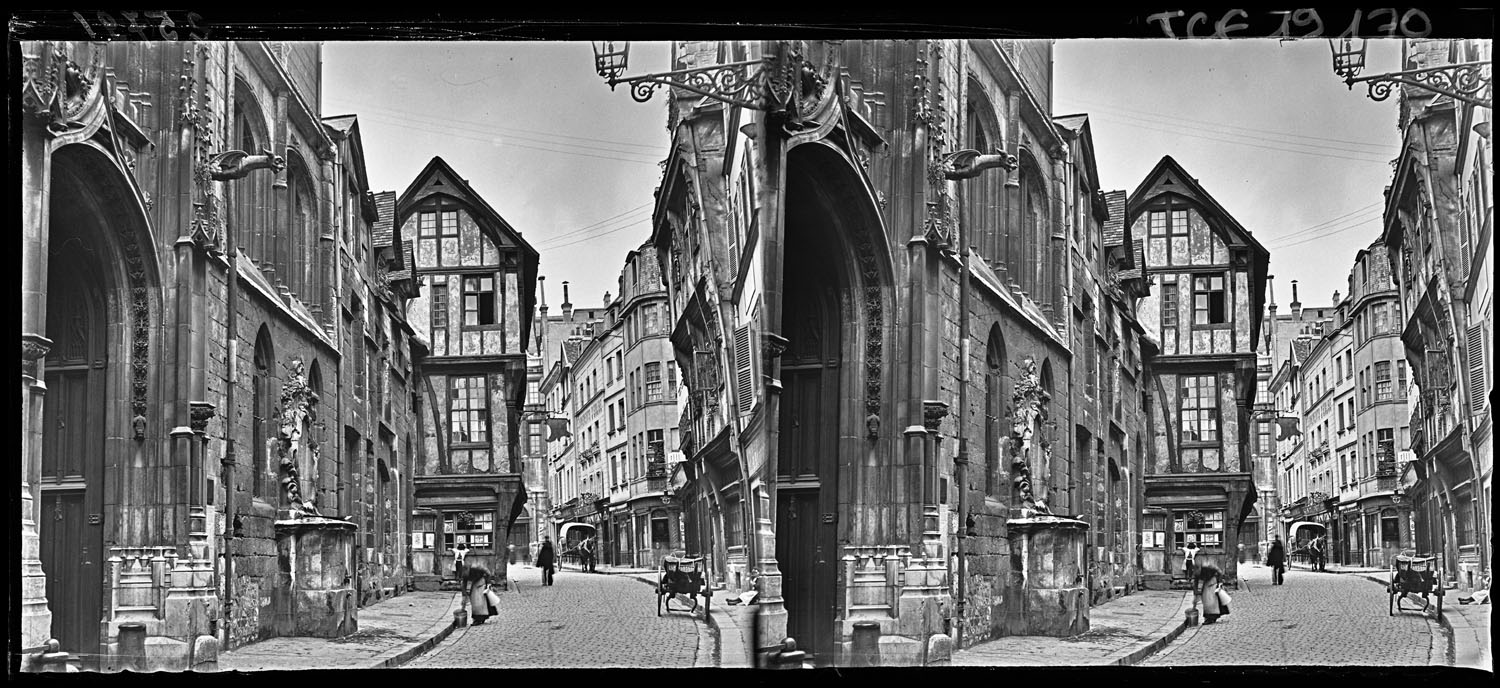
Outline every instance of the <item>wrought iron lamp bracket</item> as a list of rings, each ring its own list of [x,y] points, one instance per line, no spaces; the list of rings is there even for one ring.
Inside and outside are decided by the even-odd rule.
[[[1492,108],[1492,100],[1484,95],[1491,86],[1491,76],[1485,72],[1491,63],[1482,61],[1448,65],[1361,77],[1350,75],[1343,78],[1351,91],[1355,83],[1366,83],[1368,97],[1376,101],[1382,101],[1388,98],[1396,84],[1406,84],[1431,91],[1484,108]]]
[[[767,80],[773,58],[767,58],[632,76],[613,76],[602,72],[612,90],[621,83],[629,85],[632,98],[638,102],[646,102],[663,86],[682,89],[735,106],[758,110],[769,109],[765,97]],[[760,69],[750,70],[754,65],[761,65]]]

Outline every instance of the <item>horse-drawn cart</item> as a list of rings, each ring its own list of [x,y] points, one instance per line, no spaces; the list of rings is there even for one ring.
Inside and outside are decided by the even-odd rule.
[[[1434,618],[1441,619],[1444,590],[1437,568],[1436,556],[1420,555],[1404,552],[1394,558],[1391,580],[1388,586],[1389,601],[1388,614],[1393,616],[1395,611],[1416,611],[1422,613],[1433,612]],[[1421,606],[1416,606],[1419,596]]]
[[[709,606],[713,591],[706,582],[704,568],[705,564],[703,557],[689,557],[673,554],[663,558],[656,589],[658,617],[665,611],[686,611],[694,615],[701,609],[706,620]],[[703,597],[701,606],[697,600],[698,595]],[[683,606],[673,607],[674,601]]]

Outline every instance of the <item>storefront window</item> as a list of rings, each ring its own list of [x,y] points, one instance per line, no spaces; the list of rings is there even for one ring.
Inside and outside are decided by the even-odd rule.
[[[444,549],[451,549],[460,543],[465,543],[472,549],[490,549],[493,543],[494,519],[494,511],[475,511],[471,512],[451,512],[444,514]]]
[[[1202,547],[1223,547],[1224,511],[1185,510],[1174,512],[1174,546],[1179,549],[1184,547],[1188,538],[1192,538]]]
[[[436,526],[437,519],[435,515],[420,515],[412,517],[411,548],[415,550],[432,550],[435,544]]]

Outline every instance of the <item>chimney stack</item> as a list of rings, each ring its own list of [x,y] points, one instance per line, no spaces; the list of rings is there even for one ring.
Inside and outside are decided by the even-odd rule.
[[[562,281],[563,294],[562,311],[565,320],[571,321],[573,309],[569,297],[568,281]]]
[[[1297,280],[1291,280],[1292,290],[1292,297],[1291,306],[1293,318],[1300,321],[1302,312],[1301,305],[1298,295],[1298,291]]]

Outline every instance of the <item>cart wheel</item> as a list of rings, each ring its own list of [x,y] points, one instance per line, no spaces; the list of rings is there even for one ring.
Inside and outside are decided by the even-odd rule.
[[[662,616],[663,612],[663,600],[664,596],[662,592],[658,589],[657,598],[657,613],[658,617]]]

